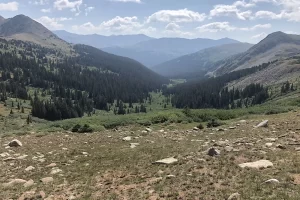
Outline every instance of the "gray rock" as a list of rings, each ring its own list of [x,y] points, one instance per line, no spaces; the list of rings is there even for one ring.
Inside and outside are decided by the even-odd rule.
[[[268,147],[272,147],[273,145],[273,143],[266,143],[265,146]]]
[[[251,162],[240,164],[238,165],[243,168],[247,167],[252,168],[261,169],[266,168],[273,167],[273,163],[268,160],[258,160],[260,161]]]
[[[286,149],[286,146],[282,145],[283,144],[280,144],[276,145],[276,147],[283,150]]]
[[[254,127],[257,128],[264,127],[268,127],[268,122],[270,121],[266,120],[262,122],[256,126]]]
[[[152,132],[152,129],[148,128],[144,129],[148,132]]]
[[[131,147],[132,149],[137,147],[139,144],[140,143],[131,143],[130,145],[130,149]]]
[[[154,164],[172,164],[178,162],[178,160],[173,157],[169,157],[171,158],[166,158],[161,160],[155,161]]]
[[[30,166],[26,168],[25,171],[29,172],[30,171],[34,170],[35,168],[36,167]]]
[[[128,136],[126,137],[125,138],[124,136],[123,141],[131,141],[132,139],[132,137]]]
[[[220,155],[220,151],[218,149],[214,148],[210,148],[207,152],[208,155],[211,156],[216,156]]]
[[[8,146],[11,147],[22,147],[22,144],[19,140],[15,139],[13,140],[10,142],[9,142]]]
[[[42,178],[41,181],[42,183],[47,184],[52,183],[54,181],[53,177],[44,177],[46,178]]]
[[[15,179],[11,180],[9,183],[5,183],[4,182],[3,187],[7,188],[10,187],[14,187],[16,185],[23,184],[27,182],[26,180],[20,179]]]
[[[62,172],[62,170],[58,168],[53,168],[50,173],[52,175],[54,175]]]
[[[241,195],[239,193],[235,193],[231,195],[230,195],[228,199],[229,200],[240,200],[241,199]]]
[[[270,179],[266,181],[263,183],[272,184],[276,184],[281,183],[276,179]]]
[[[31,187],[34,185],[34,181],[32,179],[30,180],[23,184],[25,185],[22,185],[26,188]]]

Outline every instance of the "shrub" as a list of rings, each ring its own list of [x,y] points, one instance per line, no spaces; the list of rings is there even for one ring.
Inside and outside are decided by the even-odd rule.
[[[72,128],[72,130],[70,131],[74,132],[78,132],[81,127],[81,125],[77,124]]]
[[[80,133],[89,133],[93,132],[93,129],[88,125],[86,124],[77,131]]]
[[[221,123],[214,119],[212,119],[212,120],[208,122],[207,126],[208,128],[217,127],[223,125]]]
[[[200,124],[196,127],[199,128],[200,130],[204,129],[204,126],[202,124]]]

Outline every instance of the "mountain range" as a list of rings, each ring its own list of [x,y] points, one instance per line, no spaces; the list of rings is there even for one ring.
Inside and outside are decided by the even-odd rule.
[[[224,44],[239,43],[239,41],[227,38],[216,40],[199,38],[195,39],[173,38],[158,38],[160,39],[153,38],[143,35],[135,35],[103,36],[95,34],[91,35],[81,35],[65,32],[67,31],[55,31],[54,33],[63,39],[68,42],[77,44],[80,43],[92,46],[113,54],[131,58],[136,60],[140,62],[146,66],[151,68],[151,67],[184,55],[196,52],[203,49]]]

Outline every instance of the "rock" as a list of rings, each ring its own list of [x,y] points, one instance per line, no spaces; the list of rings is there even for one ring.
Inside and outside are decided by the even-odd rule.
[[[15,139],[13,140],[10,142],[9,142],[8,146],[11,147],[22,147],[22,144],[19,140]]]
[[[48,184],[54,181],[55,180],[51,177],[44,177],[46,178],[42,178],[41,181],[42,183],[47,184]]]
[[[53,168],[51,172],[49,173],[52,175],[54,175],[62,172],[62,170],[58,168]]]
[[[25,185],[22,185],[26,188],[31,187],[34,185],[34,181],[32,179],[30,180],[23,184]]]
[[[6,152],[2,153],[1,152],[0,157],[2,157],[2,158],[10,156],[10,154]]]
[[[268,184],[272,184],[272,183],[276,184],[281,183],[276,179],[270,179],[264,182],[264,183]]]
[[[295,150],[296,151],[300,151],[300,147],[296,147]]]
[[[256,126],[254,127],[257,128],[264,127],[268,127],[268,122],[270,121],[266,120],[262,122]]]
[[[17,159],[22,160],[26,158],[27,157],[29,156],[27,155],[24,155],[17,157]]]
[[[198,131],[200,129],[198,127],[194,127],[193,130]]]
[[[230,130],[235,129],[236,129],[236,126],[232,126],[234,127],[229,127],[229,129],[232,129]]]
[[[86,152],[82,152],[83,155],[87,156],[89,154]]]
[[[46,193],[44,191],[40,191],[39,194],[39,198],[40,196],[42,200],[43,199],[46,197]]]
[[[29,172],[30,171],[34,170],[35,168],[36,167],[30,166],[26,168],[25,171]]]
[[[261,169],[271,167],[273,166],[273,163],[268,160],[258,160],[260,161],[251,162],[240,164],[238,165],[243,168],[247,167],[252,168]]]
[[[125,137],[124,136],[123,141],[131,141],[133,139],[129,136]]]
[[[230,152],[234,150],[234,148],[230,146],[226,146],[225,149],[225,151]]]
[[[273,143],[266,143],[265,146],[268,147],[272,147],[273,145]]]
[[[12,187],[19,184],[23,184],[27,182],[26,180],[20,179],[14,179],[12,180],[8,183],[4,183],[3,186],[4,187],[8,188],[6,187]]]
[[[287,148],[283,145],[279,144],[278,144],[276,147],[283,150]]]
[[[169,179],[177,177],[174,175],[167,175],[166,178]]]
[[[148,132],[152,132],[152,129],[148,128],[144,129]]]
[[[266,141],[271,142],[276,142],[278,140],[275,138],[265,138]]]
[[[240,120],[239,123],[246,123],[248,121],[244,120]]]
[[[172,164],[178,162],[178,160],[173,157],[169,157],[171,158],[166,158],[161,160],[155,161],[154,164]]]
[[[219,128],[218,131],[221,132],[225,131],[225,129],[221,128]]]
[[[211,156],[216,156],[220,155],[220,151],[215,148],[210,148],[207,152],[208,155]]]
[[[228,199],[229,200],[240,200],[241,196],[239,193],[235,193],[231,195],[230,195]]]
[[[77,198],[73,195],[72,195],[68,197],[68,200],[75,200]]]
[[[130,149],[131,147],[132,149],[137,147],[139,144],[140,143],[131,143],[130,145]]]
[[[56,163],[52,163],[46,166],[48,168],[56,167],[57,166]]]

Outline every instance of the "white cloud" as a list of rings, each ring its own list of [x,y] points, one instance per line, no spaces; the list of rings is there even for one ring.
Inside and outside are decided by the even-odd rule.
[[[35,1],[29,1],[30,4],[39,5],[44,5],[49,4],[49,0],[37,0]]]
[[[170,23],[164,28],[169,31],[174,31],[180,29],[180,26],[177,24],[173,22]]]
[[[17,11],[19,6],[19,3],[15,1],[14,2],[2,3],[0,3],[0,11]]]
[[[255,6],[255,4],[253,3],[247,3],[244,1],[237,1],[230,5],[226,5],[222,4],[216,5],[214,7],[210,12],[210,17],[227,16],[235,16],[239,19],[244,20],[250,19],[252,12],[253,11],[249,10],[244,11],[241,9],[248,8]]]
[[[152,15],[148,17],[147,21],[148,23],[155,22],[178,22],[176,23],[185,22],[192,22],[199,21],[197,22],[203,21],[206,17],[206,15],[201,13],[196,12],[186,9],[183,9],[179,10],[161,10],[152,14]]]
[[[270,24],[258,24],[251,27],[241,28],[240,29],[240,30],[245,31],[254,31],[258,29],[268,29],[272,27],[272,25]]]
[[[54,30],[62,29],[64,26],[64,25],[60,23],[60,22],[72,20],[72,18],[67,18],[63,17],[57,18],[51,18],[47,16],[43,16],[35,20],[42,24],[49,29]]]
[[[102,22],[100,25],[94,25],[93,23],[89,22],[86,23],[81,25],[76,25],[72,27],[73,30],[81,32],[95,33],[100,32],[104,32],[108,34],[117,33],[123,33],[123,34],[127,33],[132,34],[139,31],[144,28],[145,28],[144,25],[138,22],[138,18],[136,16],[130,17],[122,17],[118,16],[110,20]]]
[[[142,3],[141,0],[112,0],[111,1],[120,2],[129,3],[127,2],[134,3]]]
[[[204,25],[201,26],[196,28],[199,32],[212,32],[212,33],[224,31],[231,31],[236,30],[236,27],[231,26],[229,23],[230,22],[214,22],[212,23],[211,23]]]
[[[50,7],[49,9],[41,9],[41,12],[46,13],[50,13],[51,11]]]
[[[85,10],[85,15],[87,16],[89,12],[90,12],[96,8],[94,7],[86,7]]]
[[[61,11],[62,10],[66,9],[70,9],[73,13],[74,12],[80,13],[80,6],[82,5],[83,1],[84,0],[78,0],[74,1],[68,0],[55,0],[54,4],[54,8]]]
[[[252,35],[251,39],[261,39],[266,37],[268,35],[264,32],[261,33],[253,36]]]

